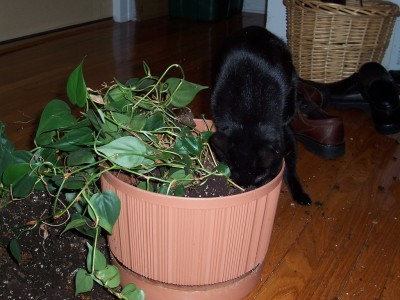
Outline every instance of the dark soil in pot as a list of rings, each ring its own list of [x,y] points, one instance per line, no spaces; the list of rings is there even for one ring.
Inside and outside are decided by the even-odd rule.
[[[187,188],[185,193],[185,197],[202,198],[216,197],[223,196],[228,196],[244,192],[249,191],[256,188],[252,186],[242,190],[230,184],[224,176],[210,176],[204,184],[192,187]],[[114,175],[121,180],[133,186],[137,186],[138,181],[136,178],[124,173],[113,172],[113,176]]]

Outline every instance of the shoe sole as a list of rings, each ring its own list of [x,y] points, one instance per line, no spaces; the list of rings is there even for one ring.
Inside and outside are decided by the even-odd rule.
[[[370,106],[369,103],[355,103],[357,102],[351,103],[352,102],[344,103],[340,102],[334,103],[336,102],[330,102],[327,107],[338,109],[360,109],[364,111],[365,113],[372,114],[372,111]],[[381,124],[377,122],[374,121],[375,128],[380,134],[387,135],[395,134],[400,132],[400,122],[394,123],[385,124]]]
[[[375,122],[375,128],[380,134],[387,135],[396,134],[400,132],[400,123],[382,124]]]
[[[345,143],[343,142],[339,144],[323,144],[319,143],[314,140],[302,135],[295,134],[296,139],[304,145],[305,149],[314,154],[321,157],[329,159],[333,159],[344,155],[345,153]]]
[[[365,112],[369,113],[371,110],[369,103],[351,102],[328,102],[327,107],[329,107],[337,109],[359,109]]]

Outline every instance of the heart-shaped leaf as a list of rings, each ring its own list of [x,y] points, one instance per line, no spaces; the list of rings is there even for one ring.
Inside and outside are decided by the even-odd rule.
[[[79,294],[87,292],[92,290],[93,286],[93,280],[90,274],[89,274],[83,269],[79,269],[75,276],[75,296],[79,295]]]
[[[77,125],[76,119],[71,115],[71,110],[67,104],[63,101],[55,99],[47,104],[41,115],[41,116],[36,135],[35,140],[38,145],[46,145],[50,143],[51,139],[54,135],[56,130],[67,128]],[[47,135],[41,136],[46,133],[48,133]]]
[[[7,186],[12,186],[12,191],[14,196],[18,198],[23,198],[29,195],[33,190],[37,181],[38,181],[38,176],[32,172],[32,169],[29,163],[17,163],[9,166],[4,172],[2,177],[3,183]]]
[[[173,106],[180,108],[185,107],[192,102],[197,93],[203,90],[209,88],[207,87],[192,83],[182,79],[172,77],[166,80],[166,82],[168,85],[168,89],[172,97],[172,102]]]
[[[94,194],[90,199],[89,213],[91,218],[95,221],[97,216],[99,220],[99,225],[103,228],[109,233],[111,234],[114,225],[119,215],[120,211],[120,201],[117,195],[111,191],[107,190],[101,193]]]
[[[130,136],[126,136],[117,139],[106,145],[97,148],[98,151],[106,156],[112,162],[123,167],[129,168],[133,168],[137,167],[142,164],[148,165],[152,165],[154,162],[151,160],[146,158],[150,152],[148,146],[138,138]]]

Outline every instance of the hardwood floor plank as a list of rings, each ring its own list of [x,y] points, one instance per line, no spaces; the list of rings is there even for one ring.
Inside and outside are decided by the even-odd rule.
[[[383,166],[384,173],[393,181],[393,177],[389,174],[400,167],[396,164],[391,164],[395,142],[385,137],[377,135],[372,128],[355,126],[355,131],[351,127],[346,141],[348,145],[348,152],[352,157],[346,156],[337,162],[331,161],[331,169],[327,170],[328,178],[324,178],[324,172],[317,172],[316,181],[312,186],[315,192],[317,182],[324,186],[324,182],[337,178],[337,183],[330,189],[325,187],[326,195],[321,188],[317,189],[322,200],[322,206],[318,209],[312,209],[311,218],[300,233],[298,242],[291,247],[279,265],[268,278],[256,296],[252,294],[253,298],[248,299],[330,299],[341,296],[346,297],[346,292],[341,292],[347,284],[356,265],[374,226],[372,222],[371,207],[375,207],[379,210],[377,203],[382,202],[382,197],[371,197],[372,192],[376,192],[382,184],[381,177],[373,174],[379,174],[382,167],[379,162],[386,160],[386,166]],[[383,151],[369,148],[365,148],[365,144],[380,145]],[[357,131],[359,133],[356,141],[351,135]],[[304,173],[304,167],[300,162],[300,167]],[[267,261],[272,253],[268,252]],[[311,170],[307,170],[307,174],[312,174]],[[365,222],[369,222],[370,226],[365,226]],[[391,182],[382,183],[390,186]],[[379,286],[384,286],[384,280]]]
[[[389,155],[389,161],[378,170],[374,185],[378,187],[372,196],[376,199],[376,205],[375,210],[370,212],[372,218],[371,225],[371,230],[363,250],[344,290],[345,295],[349,295],[353,297],[363,297],[367,295],[370,299],[379,299],[384,292],[386,283],[399,255],[399,249],[392,245],[393,241],[400,241],[400,224],[398,220],[400,209],[400,203],[397,201],[400,189],[396,192],[396,186],[400,186],[395,179],[400,175],[400,161],[394,158],[400,157],[400,150],[398,147],[396,153],[393,154],[392,158]],[[389,189],[384,187],[391,187]]]
[[[305,150],[302,144],[298,145],[298,172],[306,190],[314,200],[314,205],[306,207],[293,204],[285,185],[282,191],[269,248],[263,269],[263,277],[260,283],[246,299],[394,299],[400,295],[400,249],[399,245],[400,183],[400,145],[390,138],[376,133],[370,114],[357,110],[327,110],[330,114],[342,116],[344,120],[346,144],[345,156],[332,160],[323,159]],[[54,98],[66,99],[65,87],[68,74],[85,58],[84,72],[87,85],[97,89],[104,81],[110,82],[116,78],[122,81],[143,75],[142,62],[146,61],[154,74],[159,75],[168,66],[176,62],[183,66],[187,80],[204,85],[210,85],[213,54],[223,38],[237,29],[247,25],[265,25],[264,16],[251,14],[240,14],[225,20],[214,22],[197,22],[186,20],[163,18],[140,22],[115,23],[109,20],[66,31],[15,43],[0,45],[0,120],[6,124],[6,133],[19,149],[30,149],[40,113],[45,105]],[[196,116],[203,114],[210,116],[209,99],[211,90],[202,92],[191,106]]]

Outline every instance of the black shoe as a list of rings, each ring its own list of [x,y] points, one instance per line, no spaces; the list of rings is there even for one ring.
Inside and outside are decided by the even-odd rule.
[[[392,77],[384,67],[378,63],[371,62],[363,65],[358,72],[358,79],[361,92],[365,100],[369,103],[376,130],[383,134],[394,134],[400,132],[400,101],[397,87]]]
[[[391,76],[396,85],[398,94],[400,95],[400,70],[390,70],[389,73]]]
[[[300,79],[304,82],[314,87],[319,90],[321,95],[323,99],[320,103],[315,102],[323,108],[330,107],[340,109],[350,109],[354,108],[361,109],[368,112],[370,109],[369,103],[366,101],[361,93],[358,82],[358,73],[355,73],[349,77],[339,81],[331,83],[320,83],[312,81]]]

